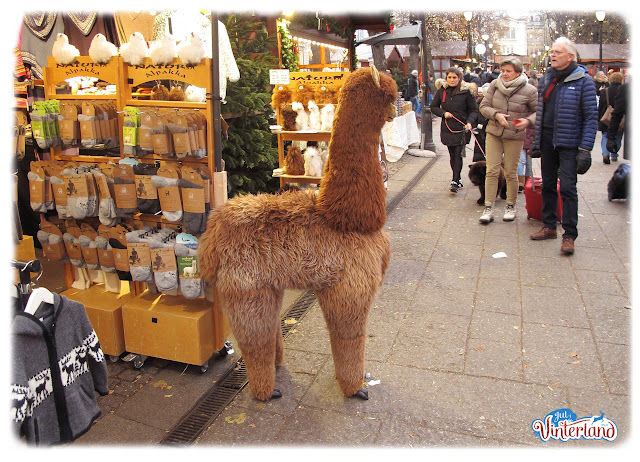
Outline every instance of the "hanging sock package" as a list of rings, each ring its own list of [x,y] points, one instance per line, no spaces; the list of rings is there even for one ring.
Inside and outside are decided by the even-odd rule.
[[[163,217],[170,222],[177,222],[182,220],[183,214],[179,184],[180,178],[180,174],[178,169],[170,164],[166,164],[158,169],[158,174],[151,177],[153,184],[157,189]]]

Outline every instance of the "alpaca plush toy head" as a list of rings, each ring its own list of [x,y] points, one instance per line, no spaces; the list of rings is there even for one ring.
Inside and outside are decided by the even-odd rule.
[[[185,101],[194,102],[206,102],[206,89],[192,85],[189,85],[186,89],[184,93]]]
[[[272,96],[271,106],[275,109],[281,108],[285,104],[291,103],[292,99],[292,93],[291,89],[287,86],[283,85],[276,85],[273,91]]]
[[[293,96],[293,100],[300,103],[305,106],[307,106],[309,102],[314,99],[314,90],[308,85],[304,83],[299,83],[295,88],[294,94]]]
[[[322,85],[315,89],[314,95],[314,99],[316,103],[320,105],[333,103],[334,97],[334,92],[325,85]]]

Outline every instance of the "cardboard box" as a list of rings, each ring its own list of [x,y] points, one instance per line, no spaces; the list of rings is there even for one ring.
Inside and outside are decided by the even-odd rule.
[[[213,304],[205,299],[188,300],[183,297],[152,293],[146,291],[123,305],[123,320],[127,352],[201,366],[216,352],[215,341],[216,340]]]
[[[85,291],[73,288],[68,289],[60,294],[72,300],[83,303],[88,317],[98,337],[103,353],[107,355],[118,356],[125,352],[125,340],[122,310],[122,306],[133,298],[126,283],[122,283],[123,290],[119,294],[105,290],[104,284],[95,284]]]

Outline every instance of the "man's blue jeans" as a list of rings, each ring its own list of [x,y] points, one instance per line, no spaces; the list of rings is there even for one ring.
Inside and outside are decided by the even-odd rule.
[[[578,236],[577,226],[578,222],[577,166],[577,160],[578,148],[553,148],[552,131],[543,128],[541,135],[541,159],[542,181],[542,220],[545,228],[556,229],[557,223],[557,215],[556,211],[558,198],[557,187],[558,178],[560,178],[560,193],[563,201],[562,224],[564,232],[563,237],[571,238],[575,240]]]

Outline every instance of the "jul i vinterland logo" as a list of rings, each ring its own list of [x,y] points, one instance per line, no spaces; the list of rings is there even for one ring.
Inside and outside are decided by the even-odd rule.
[[[618,430],[616,424],[606,416],[601,410],[600,415],[578,418],[576,414],[569,409],[564,408],[556,410],[546,415],[544,419],[537,419],[532,422],[532,428],[534,432],[541,440],[546,442],[552,439],[565,442],[582,438],[588,440],[604,440],[611,441],[615,440],[618,434]]]

